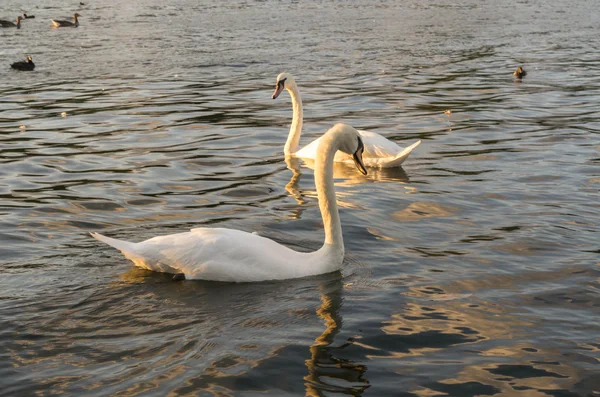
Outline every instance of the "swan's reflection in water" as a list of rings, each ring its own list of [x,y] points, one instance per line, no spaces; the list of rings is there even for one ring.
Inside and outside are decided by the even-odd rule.
[[[357,171],[356,166],[344,163],[335,162],[333,169],[335,179],[342,179],[342,181],[336,181],[335,186],[352,186],[367,182],[396,182],[404,184],[409,183],[409,178],[402,167],[386,168],[368,168],[368,175],[363,175]],[[301,167],[303,165],[314,171],[314,161],[309,159],[301,159],[291,156],[286,156],[285,161],[288,169],[293,172],[290,180],[286,185],[286,190],[301,206],[306,202],[304,198],[307,194],[311,197],[316,197],[316,190],[314,189],[303,191],[299,186],[302,174]],[[336,191],[338,203],[344,204],[342,200],[348,197],[348,192],[344,192]],[[352,206],[348,202],[346,206]],[[298,214],[295,218],[300,218]]]
[[[289,348],[302,343],[306,330],[298,333],[298,341],[288,339],[284,342],[279,338],[287,333],[284,329],[291,326],[301,330],[303,322],[309,322],[312,315],[305,304],[317,298],[321,300],[316,310],[317,317],[323,321],[325,328],[309,348],[310,358],[304,362],[308,373],[303,377],[306,396],[323,396],[325,391],[356,395],[371,385],[365,378],[366,366],[335,356],[351,344],[351,340],[336,347],[332,345],[342,326],[340,311],[343,299],[343,281],[339,271],[329,274],[300,280],[268,283],[238,284],[199,282],[187,282],[174,286],[161,283],[169,291],[176,291],[171,297],[163,296],[169,300],[179,301],[184,306],[198,307],[199,300],[216,307],[204,311],[211,313],[210,326],[219,331],[219,335],[213,334],[213,353],[208,348],[201,361],[207,364],[195,368],[203,371],[186,382],[195,386],[177,390],[188,392],[199,388],[207,390],[218,385],[227,388],[231,384],[243,384],[245,378],[259,378],[266,390],[272,389],[268,383],[277,381],[264,375],[268,369],[279,366],[278,362],[282,359],[289,365]],[[147,272],[135,269],[122,276],[131,282],[140,282],[140,276],[147,277]],[[287,383],[298,385],[301,375],[289,367],[286,371],[290,374]],[[201,337],[205,341],[207,335],[203,332]]]
[[[7,354],[19,378],[11,390],[16,395],[28,395],[43,388],[47,395],[77,394],[78,389],[115,395],[133,390],[161,395],[188,395],[203,392],[218,395],[232,395],[241,391],[258,392],[274,395],[286,394],[320,396],[328,390],[355,395],[370,384],[363,376],[367,368],[336,356],[350,343],[336,347],[331,346],[342,325],[340,310],[342,304],[343,282],[339,272],[292,281],[238,284],[195,281],[171,282],[171,275],[151,272],[131,267],[117,280],[67,291],[54,299],[31,302],[18,310],[34,305],[39,314],[12,326]],[[312,342],[315,332],[321,332]],[[308,349],[310,358],[305,361]]]
[[[379,168],[367,167],[368,175],[363,175],[358,171],[354,165],[340,162],[334,162],[334,178],[339,179],[345,179],[345,185],[352,185],[367,182],[395,182],[408,183],[410,179],[402,167],[384,168]],[[294,179],[298,179],[296,174],[301,173],[300,168],[301,164],[314,171],[315,164],[314,160],[308,159],[299,159],[294,157],[286,158],[286,163],[289,169],[294,172],[291,183]]]
[[[286,185],[285,188],[291,196],[295,198],[299,205],[305,204],[305,201],[301,193],[300,194],[299,183],[300,177],[302,174],[300,170],[300,161],[298,158],[291,156],[285,156],[285,161],[288,169],[292,171],[293,174],[290,180]]]
[[[366,370],[366,366],[355,363],[350,360],[336,357],[337,352],[351,345],[352,339],[337,347],[331,346],[336,336],[340,332],[342,325],[342,319],[339,313],[341,307],[343,286],[339,279],[336,283],[328,284],[321,284],[319,288],[321,295],[321,304],[317,309],[317,315],[324,321],[325,329],[322,334],[315,339],[315,343],[310,348],[311,358],[305,362],[309,373],[304,378],[306,382],[306,396],[322,396],[324,391],[356,395],[362,392],[371,385],[364,377]]]

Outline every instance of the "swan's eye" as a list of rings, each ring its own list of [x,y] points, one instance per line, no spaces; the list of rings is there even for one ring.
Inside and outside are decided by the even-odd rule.
[[[277,83],[278,87],[283,87],[287,78],[285,78],[283,79],[278,81]]]

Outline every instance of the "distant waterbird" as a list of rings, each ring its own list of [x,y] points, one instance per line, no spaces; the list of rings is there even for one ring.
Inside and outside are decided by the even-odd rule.
[[[11,68],[18,70],[25,71],[30,71],[34,70],[35,66],[34,62],[32,60],[31,56],[27,56],[27,57],[26,61],[19,61],[11,64]]]
[[[513,74],[516,78],[520,79],[525,76],[527,75],[527,73],[522,67],[518,67],[513,73]]]
[[[21,27],[21,20],[23,20],[23,18],[22,16],[18,16],[16,19],[16,23],[8,20],[0,20],[0,27],[5,28],[15,27],[18,29],[22,28]]]
[[[65,20],[57,20],[51,19],[53,27],[78,27],[79,25],[78,19],[81,15],[77,13],[74,13],[73,18],[73,22],[72,22]]]
[[[22,15],[23,19],[33,19],[36,17],[33,15],[29,15],[23,12]]]

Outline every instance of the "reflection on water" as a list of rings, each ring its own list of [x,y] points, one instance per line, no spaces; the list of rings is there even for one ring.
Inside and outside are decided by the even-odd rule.
[[[408,177],[406,173],[401,167],[380,169],[370,168],[367,175],[364,175],[357,170],[355,166],[342,163],[334,163],[333,169],[335,182],[335,186],[351,187],[362,183],[374,181],[396,183],[408,183]],[[299,183],[302,175],[301,164],[314,171],[314,161],[307,159],[300,159],[293,157],[286,156],[285,160],[287,167],[292,173],[292,177],[285,187],[286,191],[301,205],[305,203],[304,196],[317,197],[315,188],[305,192],[299,188]],[[355,207],[350,202],[343,200],[351,197],[351,191],[347,192],[340,192],[338,188],[337,194],[338,204],[343,207]],[[297,217],[298,217],[302,210],[300,206]],[[313,179],[311,174],[308,178]]]
[[[393,215],[395,219],[401,222],[410,222],[417,221],[423,218],[436,217],[448,217],[453,215],[458,210],[455,208],[442,205],[433,202],[429,203],[425,202],[414,202],[409,204],[407,208],[396,212]]]
[[[50,29],[46,20],[74,13],[64,1],[51,1],[18,4],[37,18],[23,21],[23,28],[1,30],[5,69],[0,77],[0,395],[226,395],[521,396],[590,396],[598,394],[600,277],[598,264],[599,98],[596,3],[582,2],[381,2],[189,1],[85,2],[79,29]],[[341,272],[309,279],[251,285],[193,282],[173,283],[170,277],[134,269],[121,254],[97,243],[87,233],[94,230],[132,241],[213,225],[256,232],[298,250],[316,250],[324,239],[310,161],[282,158],[290,120],[289,103],[271,100],[273,78],[282,71],[292,72],[301,86],[306,117],[303,136],[308,143],[339,121],[379,133],[403,146],[421,138],[419,149],[398,169],[370,170],[366,177],[345,164],[335,164],[335,179],[347,257]],[[37,65],[34,72],[17,72],[7,65],[31,53]],[[517,83],[511,73],[522,64],[529,74]],[[15,4],[0,4],[3,17],[15,14]]]
[[[235,389],[235,384],[249,382],[257,376],[257,370],[265,361],[279,356],[286,347],[291,336],[306,339],[304,348],[310,351],[311,358],[306,363],[306,388],[319,395],[315,390],[333,387],[352,390],[355,382],[369,383],[362,380],[363,366],[335,358],[335,350],[343,348],[330,346],[341,327],[342,282],[339,273],[288,283],[235,284],[200,282],[174,283],[165,275],[133,268],[120,276],[120,280],[111,282],[100,288],[89,286],[65,292],[52,302],[35,302],[46,314],[43,323],[32,319],[22,321],[10,331],[11,344],[7,356],[20,379],[7,392],[18,394],[35,384],[36,389],[51,394],[81,390],[111,392],[129,389],[142,391],[167,390],[176,385],[175,393],[185,393],[192,390]],[[349,385],[327,386],[332,376]],[[326,323],[320,325],[311,307],[316,307],[318,317]],[[310,333],[321,334],[310,344]],[[72,374],[68,378],[60,375],[66,370]],[[95,375],[92,379],[87,375],[91,370]],[[12,310],[24,310],[26,306]]]
[[[300,164],[301,160],[295,157],[289,156],[285,156],[285,160],[287,167],[293,174],[290,180],[286,185],[286,191],[293,197],[294,197],[300,206],[305,203],[301,193],[298,188],[299,184],[299,180],[302,174],[300,168]]]
[[[343,185],[353,185],[368,182],[378,181],[381,182],[394,182],[407,183],[409,180],[408,176],[402,167],[388,168],[367,168],[368,173],[365,175],[361,174],[354,165],[336,162],[333,168],[334,174],[334,178],[344,180],[340,182]],[[294,159],[295,163],[292,165],[288,164],[288,168],[291,167],[298,172],[300,171],[299,163],[305,164],[307,168],[314,170],[314,160],[310,159]]]
[[[339,313],[342,301],[342,283],[338,280],[337,289],[324,291],[321,285],[321,304],[317,309],[317,315],[324,321],[325,329],[323,333],[315,339],[315,343],[310,348],[310,359],[306,361],[308,375],[304,377],[306,384],[306,396],[321,396],[323,391],[335,392],[347,394],[355,394],[360,393],[370,386],[366,376],[366,366],[356,363],[351,360],[336,357],[338,352],[352,344],[354,338],[349,338],[347,342],[339,346],[331,346],[342,325],[342,319]]]

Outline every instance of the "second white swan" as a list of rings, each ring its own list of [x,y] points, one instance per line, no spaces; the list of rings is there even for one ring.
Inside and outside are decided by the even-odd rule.
[[[340,269],[344,255],[344,247],[333,179],[333,158],[338,150],[350,155],[358,168],[363,174],[367,173],[362,160],[363,144],[358,132],[352,127],[342,124],[337,124],[324,134],[319,145],[315,171],[315,183],[325,231],[325,240],[323,245],[318,251],[307,253],[297,252],[266,238],[239,230],[220,228],[196,228],[188,232],[156,237],[137,243],[128,242],[107,237],[97,233],[90,233],[93,237],[119,250],[138,267],[160,272],[184,274],[186,279],[197,279],[234,282],[249,282],[279,279],[289,279],[332,272]]]
[[[294,78],[290,73],[282,73],[277,76],[276,88],[271,98],[276,99],[284,89],[289,92],[292,100],[293,114],[292,122],[286,143],[284,147],[284,154],[314,160],[317,156],[320,141],[322,137],[315,140],[298,151],[303,122],[303,108],[300,94]],[[409,156],[413,149],[417,147],[421,142],[420,140],[405,148],[403,148],[392,141],[374,132],[358,130],[364,144],[364,153],[363,160],[365,165],[369,167],[387,168],[400,166]],[[352,163],[352,158],[348,155],[339,151],[335,156],[334,161]]]

